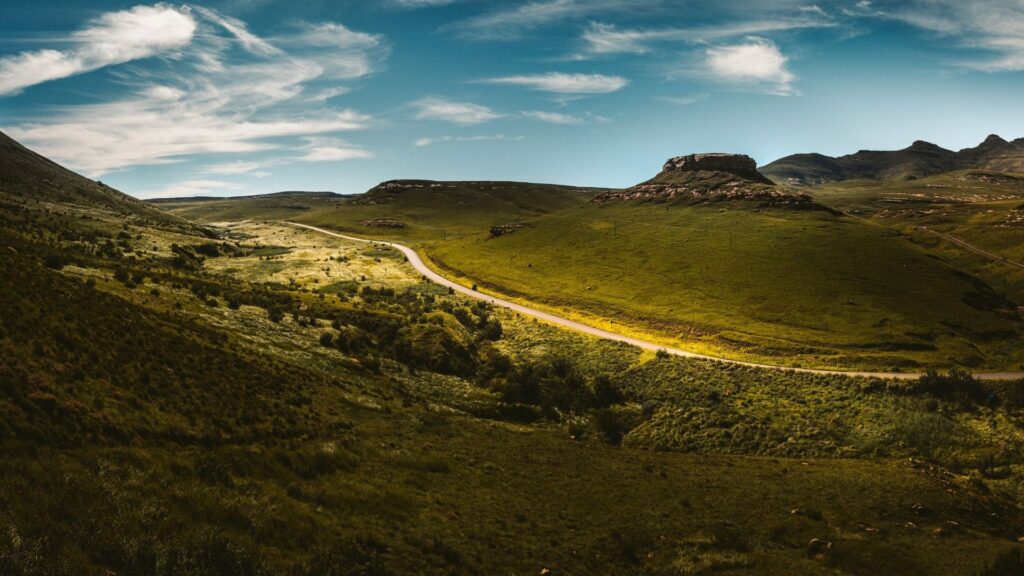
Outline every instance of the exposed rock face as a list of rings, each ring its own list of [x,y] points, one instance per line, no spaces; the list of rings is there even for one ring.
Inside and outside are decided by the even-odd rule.
[[[830,210],[815,202],[809,195],[794,193],[778,186],[758,172],[755,161],[747,155],[717,154],[696,154],[672,158],[665,163],[661,172],[652,179],[623,190],[614,190],[603,193],[594,198],[593,202],[626,201],[667,202],[693,204],[708,204],[724,202],[745,202],[759,208],[782,208],[802,210]]]
[[[405,224],[397,219],[387,218],[380,218],[376,219],[362,220],[361,224],[365,226],[373,227],[396,228],[405,228]]]
[[[775,184],[759,172],[755,160],[748,156],[739,154],[715,153],[704,153],[675,157],[668,160],[662,168],[662,172],[681,171],[713,171],[729,173],[751,181],[770,185]]]

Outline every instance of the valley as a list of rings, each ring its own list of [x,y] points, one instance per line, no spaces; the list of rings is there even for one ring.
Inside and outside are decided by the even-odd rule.
[[[602,321],[629,334],[642,333],[598,299],[617,276],[628,289],[620,301],[666,306],[616,268],[593,268],[591,262],[621,252],[641,259],[640,279],[665,278],[682,293],[710,300],[679,278],[691,258],[643,256],[637,238],[657,239],[681,250],[714,250],[732,259],[693,276],[744,285],[768,253],[799,250],[826,271],[828,262],[809,248],[839,228],[867,252],[888,249],[895,263],[964,291],[973,286],[910,249],[900,236],[824,210],[589,202],[593,190],[566,189],[550,198],[531,185],[515,185],[507,197],[487,191],[493,205],[454,221],[422,202],[420,219],[403,210],[416,195],[361,206],[350,197],[293,194],[272,198],[159,202],[199,223],[124,204],[25,200],[21,180],[0,185],[3,350],[0,443],[6,480],[0,484],[0,568],[13,574],[248,574],[586,572],[616,568],[657,574],[899,571],[910,574],[994,573],[1014,563],[1024,525],[1020,512],[1021,381],[980,380],[961,372],[895,379],[762,368],[658,352],[668,339],[643,347],[580,333],[485,302],[509,289],[514,302]],[[419,252],[446,278],[460,265],[501,281],[473,287],[467,274],[451,286],[430,281],[408,261]],[[510,289],[518,282],[563,296],[586,282],[595,303],[572,307]],[[290,223],[339,219],[329,234]],[[775,289],[796,295],[810,274]],[[481,184],[456,188],[469,205]],[[568,235],[576,239],[573,252],[553,250]],[[396,238],[416,249],[405,253],[383,239]],[[756,318],[758,298],[742,301]]]

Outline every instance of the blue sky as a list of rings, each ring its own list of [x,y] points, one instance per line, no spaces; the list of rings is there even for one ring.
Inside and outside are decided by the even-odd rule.
[[[922,138],[952,149],[974,146],[991,132],[1013,139],[1024,135],[1024,2],[1018,0],[793,1],[695,2],[660,0],[379,0],[323,1],[223,0],[192,4],[6,0],[0,8],[0,130],[71,168],[139,197],[248,194],[290,190],[329,190],[353,194],[392,178],[502,179],[598,186],[627,186],[652,176],[668,156],[707,151],[745,152],[763,164],[790,153],[813,151],[836,155],[863,149],[896,149]]]

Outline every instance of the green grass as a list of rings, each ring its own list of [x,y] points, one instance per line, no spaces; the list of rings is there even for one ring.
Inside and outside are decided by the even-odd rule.
[[[689,349],[722,356],[789,365],[914,371],[927,367],[965,366],[975,369],[1019,369],[1024,361],[1024,352],[1018,344],[1022,324],[1012,305],[987,286],[957,272],[952,264],[938,261],[897,231],[820,211],[756,210],[742,203],[717,206],[617,203],[598,205],[588,202],[587,191],[557,189],[544,198],[539,191],[515,187],[500,192],[478,183],[446,189],[406,189],[388,198],[371,191],[378,204],[348,201],[304,213],[298,220],[374,237],[394,239],[416,245],[440,271],[491,292],[523,300],[582,320]],[[384,217],[401,219],[408,227],[396,230],[359,226],[361,220]],[[259,202],[240,200],[232,209],[248,218],[263,217]],[[518,221],[527,224],[512,233],[492,239],[490,226]],[[186,208],[183,213],[215,219],[222,213],[201,213],[205,202]]]
[[[1015,548],[1020,515],[1005,483],[975,480],[895,457],[921,453],[884,434],[876,441],[878,460],[860,452],[820,451],[812,424],[820,414],[852,404],[859,381],[802,378],[704,363],[657,359],[622,344],[602,342],[499,312],[506,336],[491,345],[465,336],[480,320],[461,298],[442,295],[436,304],[452,311],[424,313],[423,323],[412,323],[425,299],[363,291],[355,302],[324,301],[312,292],[218,275],[216,264],[244,259],[214,258],[203,272],[172,270],[165,261],[126,261],[81,255],[79,265],[60,273],[42,266],[56,246],[4,231],[0,258],[0,343],[3,347],[0,455],[0,571],[12,574],[310,574],[340,573],[415,574],[592,573],[672,574],[738,570],[762,574],[893,573],[972,574]],[[427,327],[436,316],[445,332],[459,333],[459,346],[503,349],[517,365],[557,354],[571,356],[587,380],[608,372],[627,395],[620,410],[651,403],[653,410],[618,449],[588,433],[573,441],[581,414],[523,424],[506,419],[494,394],[473,381],[406,367],[387,357],[378,375],[317,341],[331,327],[298,323],[289,315],[275,324],[253,303],[266,302],[325,320],[335,315],[382,335],[373,353],[388,354],[390,328]],[[788,440],[784,449],[736,432],[729,442],[718,425],[688,430],[709,440],[690,444],[665,442],[682,428],[662,418],[678,410],[705,408],[708,391],[738,385],[750,391],[736,396],[753,421],[772,419]],[[1012,426],[985,426],[988,414],[957,416],[1005,444]],[[856,402],[902,420],[906,414],[884,408],[894,398],[883,388]],[[108,265],[146,272],[143,286],[133,287],[109,278]],[[436,357],[450,343],[422,333],[410,341]],[[824,559],[808,559],[807,544],[814,537],[834,542],[832,552]],[[218,301],[241,297],[240,310],[204,304],[211,292]],[[952,520],[962,529],[941,540],[932,534]],[[350,248],[340,241],[322,250],[335,253]],[[323,267],[296,259],[290,266]]]
[[[252,223],[231,228],[234,238],[292,250],[270,263],[215,248],[200,229],[157,217],[157,227],[96,206],[49,204],[44,210],[14,193],[0,208],[0,575],[520,574],[837,574],[1001,574],[1021,571],[1022,383],[981,384],[957,378],[957,391],[933,385],[793,374],[662,357],[619,343],[600,341],[473,302],[426,283],[401,259],[357,256],[366,246],[287,227]],[[657,239],[721,251],[722,227],[790,251],[798,235],[821,241],[835,228],[808,214],[775,224],[772,213],[681,212],[700,229],[663,228],[672,221],[647,220],[666,232]],[[594,211],[581,253],[598,253],[597,238],[635,258],[644,247],[608,240],[641,225],[623,218],[630,206],[599,212],[562,199],[528,215],[537,225],[478,245],[490,250],[509,239],[530,248],[533,234],[556,242],[555,210]],[[510,211],[466,219],[451,245],[468,247]],[[293,208],[320,200],[288,195],[282,209],[324,219],[323,210]],[[206,260],[179,258],[169,245],[203,248]],[[821,559],[808,554],[812,538],[833,543]],[[533,249],[570,263],[579,253],[564,249]],[[636,269],[672,274],[650,257]],[[863,234],[862,243],[900,241]],[[541,192],[517,184],[514,194]],[[529,401],[506,401],[513,391]]]
[[[919,229],[923,225],[934,231],[949,234],[1002,257],[1019,262],[1024,259],[1024,210],[1024,176],[977,171],[961,171],[905,182],[856,181],[829,184],[810,190],[817,198],[873,222],[903,231],[922,247],[956,267],[976,275],[1018,303],[1024,302],[1024,270],[998,262]]]
[[[426,252],[440,268],[467,278],[485,288],[663,337],[663,341],[706,352],[794,365],[917,369],[923,366],[962,365],[978,368],[1020,367],[1022,350],[1010,343],[1020,334],[1021,323],[989,289],[928,256],[896,232],[828,214],[620,204],[579,208],[531,220],[530,227],[493,240],[484,235],[424,245]],[[1008,346],[1016,349],[1004,355],[998,352]]]

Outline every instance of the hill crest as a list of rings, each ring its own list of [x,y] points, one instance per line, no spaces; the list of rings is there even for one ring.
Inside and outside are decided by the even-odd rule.
[[[798,186],[823,184],[829,182],[858,179],[887,180],[910,180],[957,170],[988,170],[1002,172],[1024,172],[1024,138],[1008,141],[995,134],[991,134],[977,146],[953,151],[923,140],[917,140],[905,149],[890,151],[861,150],[853,154],[835,157],[814,153],[804,153],[787,156],[761,167],[761,171],[778,182]]]

